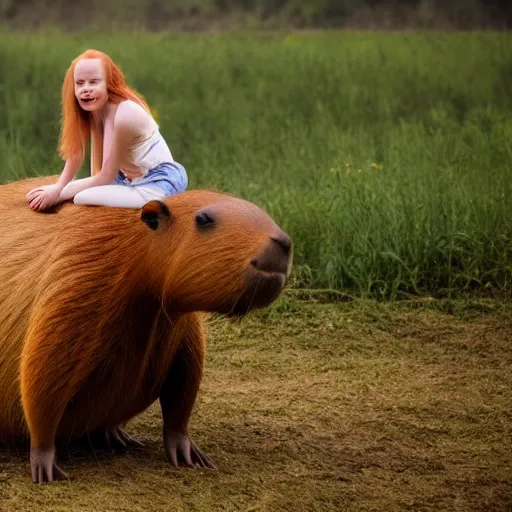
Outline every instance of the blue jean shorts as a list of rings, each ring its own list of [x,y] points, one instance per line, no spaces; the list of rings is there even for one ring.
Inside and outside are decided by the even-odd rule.
[[[131,181],[125,177],[123,173],[119,172],[115,180],[115,184],[134,187],[141,186],[156,186],[162,189],[165,193],[166,197],[174,195],[179,193],[185,191],[188,185],[188,177],[185,168],[180,164],[176,162],[164,162],[152,169],[142,178],[135,181]]]

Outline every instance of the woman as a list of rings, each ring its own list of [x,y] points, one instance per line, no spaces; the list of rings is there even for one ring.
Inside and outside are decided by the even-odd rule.
[[[186,190],[188,182],[187,174],[183,166],[175,161],[144,99],[128,86],[120,69],[106,54],[96,50],[88,50],[74,60],[66,73],[62,89],[62,125],[59,153],[66,163],[58,180],[55,184],[38,187],[29,191],[26,196],[31,208],[38,211],[44,210],[56,204],[73,198],[74,204],[139,208],[152,199],[162,199]],[[89,141],[91,141],[91,177],[75,180],[76,175],[82,164]]]

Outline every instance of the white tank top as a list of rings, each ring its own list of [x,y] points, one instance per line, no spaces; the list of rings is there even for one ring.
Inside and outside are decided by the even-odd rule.
[[[154,168],[160,164],[166,162],[174,162],[170,149],[162,136],[155,122],[155,129],[149,137],[136,144],[132,149],[131,154],[131,163],[136,167],[140,168],[143,176],[145,176],[149,170]]]
[[[129,154],[120,170],[131,180],[136,180],[145,177],[150,170],[165,162],[174,162],[171,152],[165,140],[160,133],[158,125],[153,117],[141,106],[130,100],[125,101],[139,113],[132,118],[137,131],[141,131],[140,137],[133,143],[129,149]]]

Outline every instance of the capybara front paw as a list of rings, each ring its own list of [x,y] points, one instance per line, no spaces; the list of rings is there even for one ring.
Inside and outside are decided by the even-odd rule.
[[[33,483],[54,482],[52,481],[63,479],[69,479],[68,475],[55,464],[55,447],[47,449],[31,448],[30,453],[30,457],[31,471]]]
[[[216,469],[216,468],[211,458],[197,447],[187,434],[182,432],[164,432],[164,444],[166,453],[171,463],[175,467],[182,465],[195,468],[207,468]]]

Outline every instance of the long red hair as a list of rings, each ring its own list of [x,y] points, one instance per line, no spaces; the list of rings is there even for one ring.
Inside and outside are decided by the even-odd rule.
[[[59,154],[65,160],[73,156],[85,156],[86,147],[91,139],[91,174],[96,174],[102,167],[102,137],[100,128],[92,123],[92,116],[80,107],[75,96],[74,87],[74,73],[77,62],[82,59],[100,59],[104,67],[109,102],[117,104],[125,100],[131,100],[139,104],[149,112],[149,107],[143,97],[127,85],[123,73],[108,55],[98,50],[88,49],[73,60],[65,75],[62,88],[62,125],[59,144]]]

